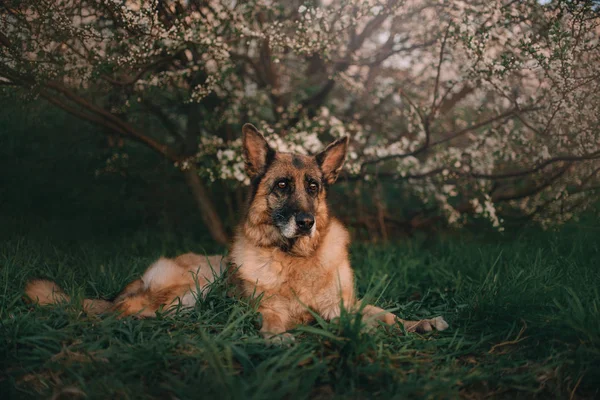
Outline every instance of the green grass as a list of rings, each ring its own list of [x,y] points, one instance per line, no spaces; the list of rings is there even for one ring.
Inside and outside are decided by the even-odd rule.
[[[259,316],[251,306],[226,296],[226,284],[217,281],[206,298],[192,310],[148,320],[86,316],[75,303],[84,296],[110,298],[160,254],[173,254],[188,250],[202,251],[202,245],[181,239],[165,240],[148,232],[103,240],[63,243],[15,238],[0,245],[0,304],[2,371],[1,392],[20,398],[61,395],[69,397],[108,398],[216,398],[397,398],[514,397],[568,398],[572,392],[581,397],[597,397],[600,374],[600,250],[594,229],[488,239],[452,238],[426,244],[417,239],[386,246],[355,245],[352,250],[359,292],[406,319],[443,315],[451,325],[450,330],[423,335],[403,335],[399,329],[363,330],[352,315],[333,323],[320,322],[296,330],[297,341],[293,347],[268,347],[258,334]],[[43,308],[26,305],[21,299],[23,286],[29,278],[42,276],[54,279],[73,296],[75,304]]]

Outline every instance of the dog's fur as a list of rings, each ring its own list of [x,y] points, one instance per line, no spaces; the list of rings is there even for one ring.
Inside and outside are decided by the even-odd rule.
[[[141,317],[153,317],[162,307],[166,310],[172,305],[180,304],[187,307],[193,306],[198,296],[202,296],[205,288],[219,275],[224,272],[224,264],[221,256],[204,256],[192,253],[187,253],[172,259],[161,258],[149,266],[141,278],[129,283],[121,293],[111,302],[97,299],[84,299],[82,306],[88,313],[97,314],[107,312],[119,312],[122,316],[135,315]],[[25,292],[29,299],[42,305],[71,301],[70,299],[58,285],[48,280],[32,280],[26,285]]]
[[[338,220],[330,216],[326,200],[328,188],[336,181],[345,159],[348,145],[348,137],[335,141],[322,152],[314,156],[275,152],[254,125],[246,124],[243,128],[243,146],[246,171],[251,179],[251,188],[246,215],[236,232],[228,260],[223,260],[218,256],[205,257],[190,253],[171,259],[161,258],[149,267],[141,278],[129,284],[113,302],[101,300],[85,300],[83,306],[90,313],[117,311],[122,315],[153,316],[160,309],[180,302],[184,306],[191,306],[211,281],[229,266],[230,277],[241,295],[249,297],[260,296],[259,310],[262,316],[261,335],[272,340],[292,337],[285,332],[299,324],[309,322],[312,318],[311,311],[328,320],[338,317],[342,307],[355,312],[362,312],[368,322],[379,321],[389,324],[402,323],[408,331],[442,330],[449,327],[442,317],[418,321],[405,321],[375,306],[361,304],[355,297],[353,272],[350,265],[348,252],[349,234]],[[37,280],[28,283],[26,293],[29,298],[42,304],[68,301],[66,294],[51,281]]]

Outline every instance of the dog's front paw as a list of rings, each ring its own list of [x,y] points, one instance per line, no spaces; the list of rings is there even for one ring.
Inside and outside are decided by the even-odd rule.
[[[408,332],[415,332],[422,333],[429,332],[435,330],[441,331],[446,330],[449,326],[442,316],[438,316],[438,317],[416,321],[404,321],[403,324],[405,328]]]
[[[295,337],[290,333],[285,332],[285,333],[278,334],[274,335],[264,335],[265,340],[266,340],[269,345],[286,346],[292,346],[295,341]]]

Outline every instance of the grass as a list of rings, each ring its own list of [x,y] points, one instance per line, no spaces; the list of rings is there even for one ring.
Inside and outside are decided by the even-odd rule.
[[[17,398],[63,395],[67,398],[190,398],[199,397],[275,399],[282,398],[457,398],[597,397],[600,374],[600,250],[595,229],[583,230],[489,239],[460,238],[438,239],[433,244],[414,239],[388,246],[356,245],[352,250],[359,292],[406,319],[443,315],[451,325],[450,330],[423,335],[402,333],[399,329],[363,330],[351,314],[334,323],[320,321],[296,331],[297,341],[293,347],[269,347],[258,335],[259,316],[250,305],[226,297],[226,284],[218,281],[194,309],[150,320],[87,316],[76,304],[84,296],[110,298],[160,254],[173,254],[186,250],[202,251],[202,245],[181,240],[164,240],[147,232],[100,241],[65,243],[17,238],[3,242],[0,248],[0,304],[2,371],[1,391]],[[20,299],[26,279],[41,276],[53,278],[74,297],[73,304],[43,308],[27,305]]]

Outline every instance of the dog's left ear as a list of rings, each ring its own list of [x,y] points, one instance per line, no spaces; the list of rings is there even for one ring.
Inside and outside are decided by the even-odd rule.
[[[347,135],[333,142],[323,151],[315,156],[316,160],[320,167],[322,172],[323,172],[325,181],[330,185],[334,183],[337,179],[344,163],[346,157],[349,139]]]

